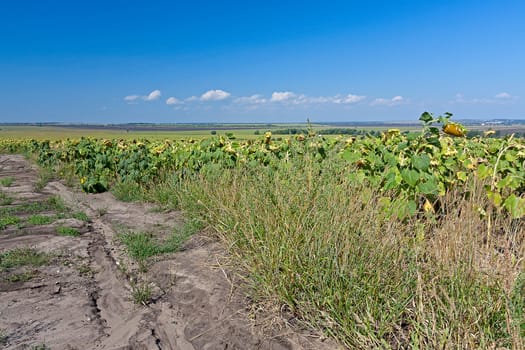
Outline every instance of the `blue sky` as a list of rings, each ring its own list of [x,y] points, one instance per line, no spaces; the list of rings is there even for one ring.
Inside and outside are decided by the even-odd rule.
[[[328,121],[415,120],[425,109],[436,113],[451,112],[458,118],[525,118],[525,2],[519,0],[455,1],[221,1],[137,1],[129,0],[97,1],[20,0],[2,2],[0,9],[0,122],[42,122],[46,121],[108,123],[145,122],[259,122]]]

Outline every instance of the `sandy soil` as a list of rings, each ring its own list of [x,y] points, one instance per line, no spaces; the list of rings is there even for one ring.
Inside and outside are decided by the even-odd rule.
[[[109,193],[90,195],[71,190],[59,182],[50,182],[41,192],[34,190],[38,179],[38,170],[19,155],[0,155],[0,178],[11,177],[15,180],[10,186],[0,188],[13,201],[0,205],[0,210],[9,208],[11,214],[19,217],[21,223],[0,229],[0,253],[16,248],[29,247],[51,256],[49,262],[41,266],[12,268],[0,273],[0,348],[13,349],[27,349],[44,343],[49,349],[179,349],[183,350],[212,349],[272,349],[276,350],[309,349],[339,349],[332,341],[325,340],[306,330],[300,331],[281,315],[253,311],[252,307],[230,271],[222,264],[225,254],[219,243],[204,233],[193,235],[180,252],[157,257],[148,267],[147,272],[140,272],[137,263],[130,259],[116,237],[117,233],[126,230],[150,232],[162,237],[183,224],[183,216],[177,212],[158,212],[151,205],[119,202]],[[134,304],[131,297],[133,286],[149,284],[152,291],[151,302],[147,306]],[[31,203],[40,208],[38,214],[56,218],[52,223],[33,225],[27,223]],[[61,226],[73,227],[80,235],[72,237],[59,235],[56,228]],[[54,196],[59,196],[66,204],[66,208],[45,207]],[[31,279],[16,282],[11,276],[29,272]],[[87,213],[88,221],[75,219],[73,213]]]

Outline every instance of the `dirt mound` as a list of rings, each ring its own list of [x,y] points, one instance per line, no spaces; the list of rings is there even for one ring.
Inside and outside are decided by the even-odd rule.
[[[184,220],[179,212],[158,212],[151,205],[119,202],[109,193],[89,195],[73,191],[58,182],[51,182],[40,191],[35,190],[38,179],[38,170],[30,165],[23,157],[15,155],[0,155],[0,179],[9,178],[0,189],[0,324],[0,345],[8,349],[22,349],[42,344],[52,349],[179,349],[183,350],[212,349],[332,349],[339,348],[329,341],[321,342],[317,337],[285,327],[278,332],[257,324],[249,315],[251,308],[227,270],[220,263],[225,255],[219,244],[202,233],[194,235],[180,252],[159,256],[149,263],[146,269],[130,257],[117,237],[122,231],[147,232],[161,239],[183,226]],[[135,303],[141,292],[147,293],[148,307]]]

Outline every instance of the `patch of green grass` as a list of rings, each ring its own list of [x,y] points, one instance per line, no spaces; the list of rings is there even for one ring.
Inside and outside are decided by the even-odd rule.
[[[35,183],[34,188],[36,192],[42,191],[47,184],[54,178],[54,173],[52,169],[46,168],[40,168],[37,182]]]
[[[77,229],[70,227],[63,226],[59,226],[58,228],[57,226],[57,233],[62,236],[69,236],[76,237],[80,235],[80,233]]]
[[[0,185],[4,187],[8,187],[12,185],[14,181],[14,177],[3,177],[5,178],[0,178]]]
[[[26,282],[30,280],[36,276],[36,273],[33,271],[24,271],[26,272],[10,274],[6,277],[6,280],[13,283],[18,282]]]
[[[511,292],[509,303],[510,303],[511,316],[514,328],[516,326],[516,333],[520,336],[525,339],[525,272],[521,272],[516,279],[514,286]]]
[[[51,257],[50,255],[45,253],[39,252],[34,249],[30,248],[16,248],[11,250],[0,253],[0,271],[5,271],[9,269],[24,266],[35,266],[33,267],[41,266],[46,264],[50,261]]]
[[[42,344],[32,345],[30,349],[33,350],[51,350],[51,348],[46,345],[43,342]]]
[[[84,221],[85,222],[89,222],[89,217],[83,212],[76,212],[72,214],[72,217],[78,220]]]
[[[138,285],[136,284],[132,285],[132,298],[134,303],[136,304],[140,304],[146,306],[151,302],[152,290],[151,286],[149,284],[145,283],[144,284]]]
[[[118,182],[111,187],[111,191],[116,198],[122,201],[126,202],[139,201],[143,201],[145,198],[145,189],[135,182],[127,181],[122,182]]]
[[[56,211],[59,213],[64,213],[68,212],[68,210],[62,199],[58,196],[51,196],[45,200],[41,201],[27,203],[23,203],[6,207],[0,208],[0,217],[16,213],[23,214],[35,214],[44,212],[49,211]]]
[[[2,230],[6,228],[7,226],[12,225],[18,224],[20,222],[20,218],[10,215],[8,215],[1,218],[0,219],[0,230]]]
[[[57,195],[49,197],[46,201],[46,207],[50,209],[55,210],[59,212],[67,212],[68,210],[63,200]]]
[[[7,333],[4,329],[0,329],[0,345],[7,345],[8,341],[8,337]]]
[[[142,232],[137,233],[133,232],[123,233],[118,236],[121,242],[125,245],[129,255],[140,263],[145,262],[147,258],[161,253],[160,248],[158,244],[151,234],[146,233]]]
[[[49,216],[35,214],[35,215],[30,216],[27,221],[29,224],[34,225],[43,225],[50,224],[52,221],[53,223],[53,218]]]
[[[0,191],[0,205],[10,205],[14,200],[13,198],[9,196],[5,193],[2,191]]]
[[[85,275],[92,276],[94,273],[93,269],[87,264],[83,264],[79,266],[77,266],[77,269],[81,275]]]
[[[175,252],[179,250],[183,242],[202,227],[200,221],[194,220],[190,220],[180,229],[173,231],[175,232],[166,239],[162,241],[157,239],[150,233],[138,232],[130,232],[119,234],[118,236],[121,242],[125,245],[130,256],[139,262],[143,270],[147,259],[153,256],[163,254]]]

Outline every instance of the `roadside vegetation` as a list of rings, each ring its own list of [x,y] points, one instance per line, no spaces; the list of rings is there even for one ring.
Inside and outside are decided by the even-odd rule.
[[[16,248],[11,250],[0,253],[0,272],[8,271],[6,270],[10,269],[25,266],[29,266],[36,267],[41,266],[48,263],[51,257],[47,254],[39,252],[34,249],[30,248]]]
[[[311,132],[297,134],[281,141],[273,140],[271,133],[262,134],[259,140],[245,142],[219,136],[200,141],[99,140],[85,139],[56,142],[3,141],[3,149],[27,151],[41,164],[75,178],[82,189],[88,192],[115,191],[122,199],[155,201],[166,208],[182,208],[192,222],[212,227],[233,256],[236,269],[245,276],[253,298],[263,306],[278,305],[352,349],[390,348],[453,349],[525,348],[525,324],[525,140],[512,136],[492,138],[490,134],[469,138],[461,125],[451,122],[451,114],[437,117],[425,112],[420,119],[423,125],[419,132],[384,131],[380,136],[362,135],[327,140]],[[122,233],[119,237],[131,256],[145,266],[148,258],[157,254],[174,251],[196,228],[190,228],[160,242],[146,233]],[[136,285],[133,296],[137,303],[145,303],[151,293],[146,285]]]

